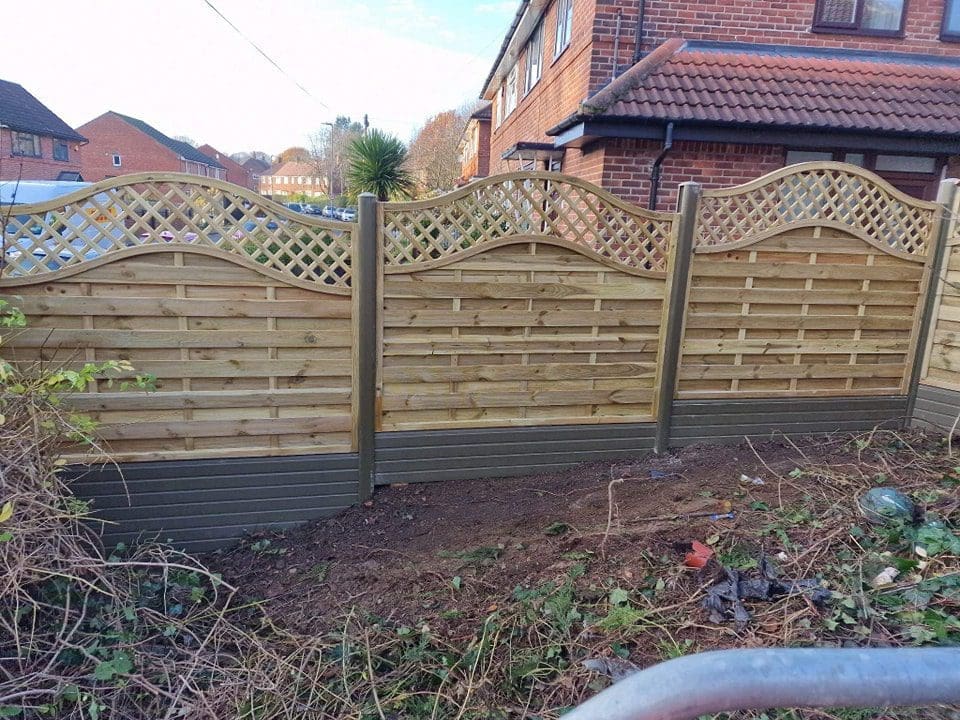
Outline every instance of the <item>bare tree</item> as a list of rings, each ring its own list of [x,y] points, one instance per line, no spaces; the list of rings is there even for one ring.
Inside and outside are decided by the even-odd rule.
[[[333,197],[344,194],[346,185],[344,176],[347,165],[347,151],[354,140],[362,135],[364,130],[363,124],[352,120],[347,116],[338,116],[334,122],[326,125],[310,137],[310,161],[316,167],[318,174],[326,179],[328,187],[328,196]]]
[[[428,119],[424,125],[416,134],[410,146],[408,160],[408,166],[414,175],[422,192],[429,194],[451,190],[461,174],[461,163],[458,148],[459,142],[468,121],[472,108],[463,107],[459,109],[445,111]]]
[[[199,143],[192,138],[188,136],[182,135],[177,135],[179,136],[174,136],[174,140],[185,143],[195,148],[199,146]]]

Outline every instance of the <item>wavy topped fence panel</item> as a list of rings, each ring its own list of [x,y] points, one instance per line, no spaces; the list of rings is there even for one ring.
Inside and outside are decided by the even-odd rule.
[[[91,186],[49,202],[2,208],[6,220],[4,230],[3,277],[6,284],[20,284],[31,279],[71,273],[88,263],[155,246],[186,246],[209,252],[211,247],[300,284],[319,284],[325,291],[348,292],[351,285],[351,235],[355,225],[317,219],[296,213],[245,189],[217,180],[176,173],[120,176]]]
[[[704,192],[700,207],[695,245],[704,251],[751,244],[793,228],[818,225],[847,231],[892,254],[914,258],[927,256],[936,223],[936,204],[910,197],[876,175],[852,165],[830,162],[813,162],[789,166],[742,185]]]
[[[587,248],[610,260],[632,269],[654,273],[664,273],[675,222],[675,214],[651,212],[624,202],[590,183],[568,176],[543,172],[521,172],[490,177],[473,183],[455,192],[430,200],[408,203],[388,203],[383,206],[382,223],[384,262],[387,270],[438,265],[464,251],[491,241],[522,236],[559,238]]]

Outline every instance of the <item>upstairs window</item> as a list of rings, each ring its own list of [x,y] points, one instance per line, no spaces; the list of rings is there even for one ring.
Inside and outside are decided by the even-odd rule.
[[[542,72],[542,62],[543,28],[541,23],[536,29],[527,44],[525,55],[525,79],[524,94],[528,93],[536,84],[540,79]]]
[[[555,58],[559,56],[566,48],[570,43],[572,31],[573,17],[573,0],[557,0],[556,7],[556,28],[554,54]]]
[[[814,30],[819,31],[858,34],[900,36],[903,32],[906,0],[818,0],[815,11]]]
[[[68,143],[61,141],[55,140],[53,144],[53,159],[59,161],[69,161],[69,152]]]
[[[960,42],[960,0],[946,0],[944,14],[943,22],[941,30],[941,39]]]
[[[34,134],[18,132],[13,132],[12,137],[12,154],[17,156],[36,157],[41,157],[41,152],[40,137]]]
[[[504,107],[504,117],[509,116],[517,106],[518,65],[514,65],[507,77],[506,83]]]
[[[504,108],[505,88],[503,84],[501,84],[497,92],[495,107],[495,127],[499,127],[502,123],[504,118]]]
[[[112,163],[114,167],[122,167],[122,157],[118,154],[114,154],[112,157]]]

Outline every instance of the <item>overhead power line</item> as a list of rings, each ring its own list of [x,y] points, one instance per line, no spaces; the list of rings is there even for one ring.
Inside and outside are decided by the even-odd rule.
[[[330,107],[311,94],[307,89],[292,76],[250,38],[245,34],[229,19],[209,0],[203,0],[206,5],[214,12],[259,53],[264,58],[288,79],[292,82],[304,93],[320,105],[328,110],[332,110]]]

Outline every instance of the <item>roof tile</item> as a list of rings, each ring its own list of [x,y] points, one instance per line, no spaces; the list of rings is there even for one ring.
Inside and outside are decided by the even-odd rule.
[[[585,113],[592,116],[662,120],[685,120],[753,125],[766,125],[939,135],[960,135],[960,65],[954,62],[936,63],[925,57],[913,62],[901,56],[860,58],[825,52],[821,55],[793,54],[789,48],[748,46],[740,52],[729,44],[714,47],[673,41],[669,51],[645,59],[583,104]]]

